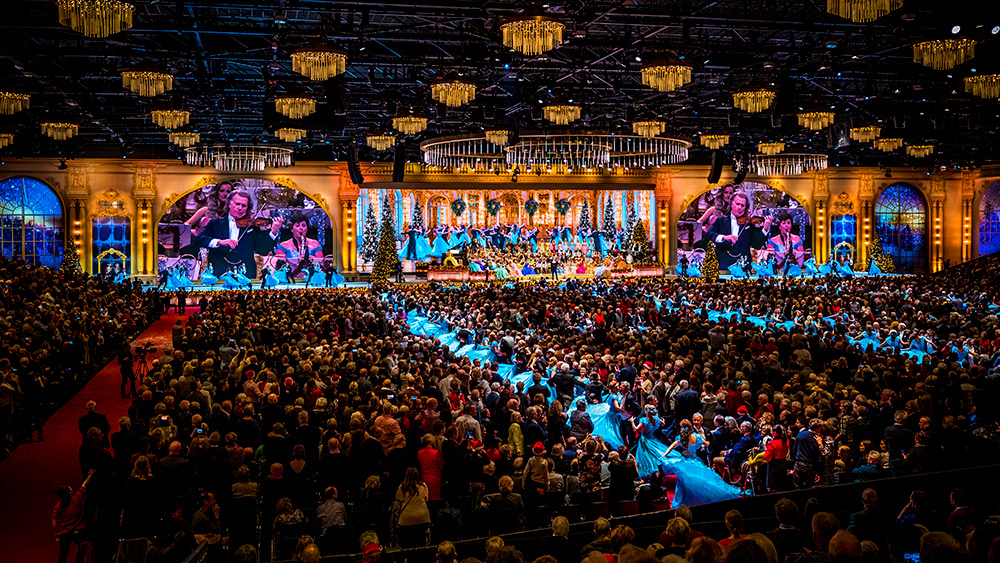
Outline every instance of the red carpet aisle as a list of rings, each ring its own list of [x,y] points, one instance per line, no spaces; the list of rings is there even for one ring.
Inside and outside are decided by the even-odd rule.
[[[86,401],[93,400],[97,402],[98,412],[107,415],[113,432],[118,430],[117,420],[128,413],[129,400],[119,398],[120,377],[117,362],[113,361],[106,366],[75,396],[49,419],[44,428],[45,441],[20,445],[10,458],[0,463],[0,545],[4,545],[2,561],[19,562],[29,561],[54,562],[58,559],[58,547],[51,530],[51,511],[56,501],[55,492],[60,485],[68,484],[76,488],[82,482],[78,459],[81,438],[78,428],[78,418],[84,414]],[[179,317],[171,313],[155,322],[135,340],[133,345],[151,341],[159,353],[171,343],[171,328]]]

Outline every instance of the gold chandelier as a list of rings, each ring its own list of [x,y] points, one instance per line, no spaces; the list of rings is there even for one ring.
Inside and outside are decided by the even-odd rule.
[[[543,117],[548,120],[557,125],[566,125],[581,118],[582,110],[581,106],[577,104],[568,102],[553,102],[555,103],[543,106]]]
[[[974,75],[965,78],[965,90],[976,96],[987,98],[1000,98],[1000,74],[990,74],[986,75]]]
[[[55,140],[65,140],[73,137],[77,135],[80,127],[76,124],[61,122],[44,122],[40,124],[41,132],[46,135]]]
[[[173,89],[173,76],[163,71],[147,60],[142,64],[136,67],[123,69],[121,73],[123,87],[144,97],[152,97]]]
[[[299,119],[312,114],[316,111],[316,102],[313,98],[295,95],[278,96],[275,100],[275,109],[283,115],[292,119]]]
[[[474,99],[476,91],[476,86],[470,82],[461,79],[456,72],[452,71],[439,81],[435,82],[431,87],[431,95],[434,100],[449,107],[458,107]]]
[[[366,140],[368,145],[376,150],[383,151],[388,149],[394,146],[396,142],[396,137],[389,135],[376,133],[368,135]]]
[[[709,149],[716,150],[728,144],[730,139],[729,134],[707,134],[705,135],[701,135],[700,140],[701,144]]]
[[[0,133],[0,148],[6,147],[12,144],[14,138],[14,134],[8,133]]]
[[[906,153],[910,156],[917,158],[923,158],[933,153],[934,151],[934,145],[908,145],[906,148]]]
[[[160,109],[151,111],[151,117],[153,122],[158,125],[167,129],[175,129],[183,126],[189,123],[190,117],[190,112],[185,110]]]
[[[493,129],[489,130],[486,130],[484,134],[487,141],[495,145],[502,146],[506,146],[509,140],[510,131],[505,129]]]
[[[501,27],[503,44],[512,49],[526,55],[533,56],[541,54],[552,49],[562,43],[562,33],[566,26],[554,18],[543,15],[539,12],[534,10],[529,13],[525,13],[502,24]]]
[[[291,51],[292,69],[312,80],[323,81],[345,72],[347,56],[345,52],[322,44]]]
[[[827,12],[860,23],[873,21],[902,6],[904,0],[827,0]]]
[[[913,45],[914,61],[936,70],[946,70],[972,59],[974,54],[975,41],[967,38],[947,38],[920,42]]]
[[[424,131],[427,127],[428,119],[425,117],[414,115],[404,115],[402,116],[397,116],[393,118],[393,127],[404,134],[411,135]]]
[[[850,138],[859,142],[873,142],[881,133],[881,128],[878,126],[864,126],[860,127],[854,127],[850,128],[849,133]]]
[[[780,153],[785,150],[785,142],[763,142],[758,144],[758,149],[760,153],[765,155],[772,156]]]
[[[638,135],[651,138],[663,133],[666,129],[666,123],[660,120],[654,119],[650,120],[644,120],[633,122],[633,132]]]
[[[733,95],[734,103],[734,107],[750,113],[755,113],[763,111],[769,108],[775,97],[775,92],[767,89],[753,89],[735,92]]]
[[[879,138],[874,140],[874,147],[884,152],[891,152],[903,146],[903,140],[900,138]]]
[[[59,23],[89,37],[106,37],[132,27],[132,19],[135,8],[132,4],[118,0],[57,0],[58,14]]]
[[[200,133],[189,131],[170,131],[168,134],[168,138],[170,142],[182,148],[188,148],[200,142]]]
[[[28,94],[9,92],[0,92],[0,114],[9,115],[30,108],[30,95]]]
[[[651,62],[641,68],[642,84],[663,92],[670,92],[691,82],[692,76],[692,66],[680,59],[675,53],[668,51],[662,55],[658,56]]]
[[[811,130],[820,130],[828,126],[833,123],[835,116],[834,112],[822,111],[806,111],[808,112],[798,113],[797,116],[799,125],[807,128]]]
[[[305,137],[307,133],[307,131],[303,129],[286,127],[282,127],[274,131],[275,136],[284,142],[294,143]]]

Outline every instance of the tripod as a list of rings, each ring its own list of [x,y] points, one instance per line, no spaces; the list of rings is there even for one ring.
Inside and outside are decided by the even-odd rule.
[[[143,349],[140,351],[136,352],[134,356],[133,367],[133,372],[137,381],[142,381],[149,372],[149,367],[146,361],[147,352]]]

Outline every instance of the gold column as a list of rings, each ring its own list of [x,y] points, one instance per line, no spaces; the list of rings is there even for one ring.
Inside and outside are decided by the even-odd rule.
[[[357,246],[354,234],[355,226],[355,218],[356,198],[341,197],[342,223],[342,270],[345,272],[352,272],[356,271]]]
[[[873,219],[874,197],[874,172],[866,171],[856,172],[859,182],[858,197],[860,205],[859,222],[859,238],[857,262],[855,268],[865,269],[867,262],[868,246],[871,241],[871,235],[874,228]]]
[[[90,197],[89,174],[90,166],[73,163],[67,172],[66,187],[66,197],[69,208],[67,216],[67,244],[74,244],[78,253],[82,270],[92,274],[92,226],[89,221],[88,204]]]
[[[962,173],[962,213],[963,217],[962,234],[962,247],[961,261],[964,262],[973,259],[974,255],[973,248],[973,232],[972,228],[975,211],[974,203],[975,199],[975,185],[973,171],[964,170]]]
[[[937,272],[943,268],[943,222],[944,203],[946,198],[945,179],[943,175],[936,173],[931,175],[931,190],[929,199],[932,233],[932,242],[929,250],[930,268],[931,272]]]
[[[132,195],[136,208],[136,216],[131,220],[133,233],[132,256],[132,269],[135,276],[156,276],[158,267],[157,260],[157,238],[153,203],[156,199],[157,191],[156,182],[158,171],[165,168],[165,164],[157,164],[137,162],[122,163],[123,167],[133,172],[133,180]]]
[[[829,243],[828,207],[829,201],[829,177],[832,172],[828,170],[813,172],[813,198],[816,212],[813,233],[813,253],[817,264],[826,263],[830,252]]]
[[[655,225],[650,225],[651,233],[654,239],[658,261],[668,269],[674,261],[674,257],[671,252],[670,237],[671,229],[669,224],[672,195],[672,176],[677,170],[658,171],[656,176],[653,196],[655,200]]]

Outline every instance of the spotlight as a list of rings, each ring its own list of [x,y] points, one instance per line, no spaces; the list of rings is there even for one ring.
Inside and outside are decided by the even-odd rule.
[[[518,181],[518,176],[516,175],[512,175],[511,180],[512,183],[517,183]]]
[[[66,162],[66,158],[60,158],[60,163],[58,167],[57,166],[58,170],[65,170],[69,168]]]
[[[1000,26],[994,26],[991,30],[991,34],[996,35],[999,33],[1000,33]]]
[[[892,178],[892,172],[890,168],[886,168],[884,176],[887,178]]]
[[[960,25],[956,25],[951,28],[951,33],[953,34],[957,34],[961,31],[961,27]]]

